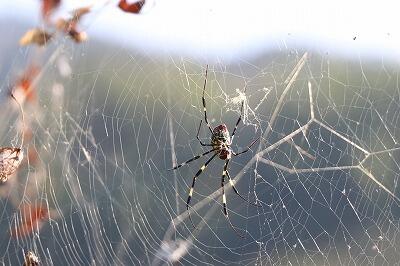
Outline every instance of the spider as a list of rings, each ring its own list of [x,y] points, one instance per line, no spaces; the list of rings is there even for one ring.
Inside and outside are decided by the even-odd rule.
[[[230,184],[237,195],[242,199],[248,203],[255,206],[260,206],[260,205],[252,203],[247,200],[239,193],[234,184],[228,171],[228,166],[231,158],[247,152],[256,142],[259,138],[254,139],[249,146],[244,150],[236,154],[231,148],[231,145],[235,135],[238,126],[242,118],[244,102],[243,100],[241,104],[240,115],[230,136],[227,126],[225,124],[221,124],[212,129],[207,117],[206,103],[205,98],[205,92],[207,81],[208,64],[205,73],[205,79],[203,89],[202,100],[204,112],[204,119],[207,126],[211,133],[211,143],[207,144],[202,142],[199,137],[199,133],[202,125],[202,119],[200,122],[196,137],[202,146],[210,146],[212,149],[194,157],[170,169],[171,170],[175,170],[187,164],[211,153],[214,152],[214,153],[197,172],[193,178],[192,184],[190,188],[186,204],[186,209],[189,210],[190,203],[193,193],[196,180],[206,168],[211,161],[218,155],[220,159],[225,161],[222,173],[221,184],[222,195],[223,211],[224,215],[232,228],[238,235],[242,237],[237,231],[230,221],[227,210],[226,197],[224,187],[225,178],[228,177]],[[195,227],[192,221],[189,212],[189,217],[194,228]]]

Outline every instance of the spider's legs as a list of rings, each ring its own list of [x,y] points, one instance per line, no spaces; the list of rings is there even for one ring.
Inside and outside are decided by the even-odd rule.
[[[229,161],[230,160],[226,160],[222,174],[221,183],[222,194],[223,210],[224,215],[231,227],[234,231],[239,237],[244,238],[244,236],[238,232],[238,230],[234,227],[229,218],[227,210],[226,197],[224,187],[225,176],[227,175],[227,169]]]
[[[226,173],[229,179],[229,181],[235,193],[243,200],[249,204],[254,206],[261,207],[261,205],[253,203],[252,203],[245,198],[239,193],[234,184],[228,171]]]
[[[202,123],[202,120],[200,120],[199,128],[198,129],[197,136],[196,136],[198,140],[202,146],[214,146],[211,144],[206,144],[201,141],[199,137],[199,134]]]
[[[241,154],[245,153],[250,150],[250,149],[256,142],[259,138],[259,137],[257,138],[244,150],[238,153],[232,152],[233,156],[237,156]]]
[[[222,174],[221,183],[222,194],[223,208],[224,215],[227,217],[228,216],[226,204],[226,197],[224,187],[225,176],[227,175],[227,169],[229,161],[230,160],[226,160]]]
[[[231,142],[232,142],[238,126],[241,120],[241,119],[243,112],[244,101],[242,101],[240,112],[240,115],[236,123],[235,127],[232,132],[231,138]]]
[[[187,164],[204,156],[216,150],[217,149],[214,149],[210,150],[202,154],[196,156],[172,168],[168,169],[169,170],[175,170]]]
[[[203,107],[204,111],[205,121],[211,133],[213,133],[212,129],[208,121],[207,116],[206,106],[205,97],[205,90],[207,81],[208,65],[206,66],[205,79],[203,89],[202,99]]]
[[[200,168],[193,178],[192,184],[190,189],[189,190],[189,194],[187,199],[186,208],[188,210],[189,210],[190,202],[193,194],[196,178],[205,170],[207,166],[215,157],[218,153],[215,153],[212,157],[208,159],[204,165]],[[195,227],[190,215],[190,213],[189,212],[189,217],[191,222],[193,226],[194,227]]]

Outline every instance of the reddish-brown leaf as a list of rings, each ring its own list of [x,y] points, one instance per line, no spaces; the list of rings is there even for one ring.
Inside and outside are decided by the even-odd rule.
[[[14,88],[15,91],[21,90],[25,98],[26,96],[26,100],[31,102],[35,100],[36,98],[36,93],[35,89],[32,85],[32,83],[37,76],[40,72],[40,68],[38,66],[32,65],[31,64],[26,70],[17,80],[15,83]]]
[[[26,253],[25,258],[25,262],[24,260],[23,266],[38,266],[39,264],[39,260],[38,256],[36,256],[32,251],[28,251],[30,252]]]
[[[11,175],[16,172],[23,159],[23,152],[20,148],[10,147],[2,147],[4,148],[0,148],[0,182],[3,183],[7,181],[10,175]]]
[[[60,5],[61,1],[62,0],[42,0],[42,7],[41,5],[42,17],[46,19],[47,19],[56,8]]]
[[[54,34],[49,33],[42,29],[36,28],[29,30],[23,35],[19,41],[19,44],[22,46],[30,45],[31,44],[35,44],[41,46],[45,45],[49,42],[53,35]]]
[[[34,166],[38,163],[39,160],[39,156],[37,151],[32,144],[28,146],[27,159],[27,160],[29,163],[29,165]]]
[[[119,4],[118,5],[119,8],[124,11],[130,13],[138,14],[141,10],[144,4],[145,4],[145,0],[140,0],[136,2],[130,4],[126,1],[128,0],[120,0]]]
[[[15,227],[11,231],[11,236],[16,237],[23,237],[28,235],[32,233],[35,229],[43,227],[43,222],[50,218],[50,214],[46,205],[42,203],[32,204],[26,203],[19,208],[20,214],[19,218]]]

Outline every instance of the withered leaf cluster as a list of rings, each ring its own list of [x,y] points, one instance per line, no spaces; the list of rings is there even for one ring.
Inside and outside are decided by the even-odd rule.
[[[58,19],[55,24],[56,29],[67,35],[72,38],[75,42],[79,43],[87,40],[87,36],[86,32],[77,30],[77,27],[79,22],[83,16],[91,11],[91,7],[83,7],[73,10],[71,13],[71,17],[67,19],[61,18]],[[39,46],[44,46],[51,40],[54,35],[54,33],[47,31],[43,28],[34,28],[27,31],[22,37],[19,42],[21,46],[27,46],[25,45],[35,44]],[[52,13],[53,9],[57,7],[60,1],[52,1],[43,1],[42,11],[44,19],[47,19],[50,13]]]
[[[83,16],[91,11],[91,7],[83,7],[73,10],[71,13],[71,17],[67,19],[63,18],[58,19],[55,24],[56,29],[62,32],[67,35],[76,42],[79,43],[83,42],[87,40],[87,36],[86,32],[78,30],[78,24]],[[52,38],[55,34],[49,32],[44,29],[34,28],[26,32],[20,40],[20,45],[23,46],[27,45],[34,44],[41,46],[46,45]],[[118,6],[121,10],[128,13],[139,14],[145,4],[146,0],[142,0],[134,1],[130,3],[126,0],[119,0]],[[49,21],[50,16],[59,6],[62,0],[42,0],[42,4],[41,8],[42,12],[42,16],[45,21]]]

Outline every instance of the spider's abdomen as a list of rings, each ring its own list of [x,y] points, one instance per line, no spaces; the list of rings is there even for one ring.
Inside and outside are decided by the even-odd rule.
[[[215,148],[219,154],[219,158],[224,160],[229,159],[230,159],[231,155],[231,152],[229,147],[231,143],[231,140],[229,132],[225,124],[221,124],[214,128],[213,130],[211,142],[213,146],[214,150]]]
[[[230,159],[231,157],[231,153],[230,149],[222,149],[221,151],[220,149],[219,158],[223,160]]]
[[[230,135],[228,130],[225,124],[220,124],[222,125],[219,125],[213,129],[212,138],[211,140],[213,145],[222,144],[230,145],[231,144]]]

